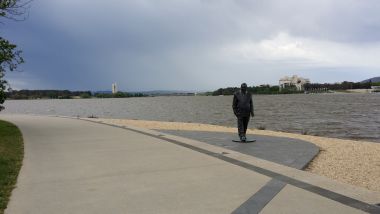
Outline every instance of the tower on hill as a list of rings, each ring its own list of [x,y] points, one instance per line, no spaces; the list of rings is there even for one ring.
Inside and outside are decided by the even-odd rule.
[[[117,84],[115,83],[113,83],[112,86],[112,94],[114,94],[118,92],[117,88]]]

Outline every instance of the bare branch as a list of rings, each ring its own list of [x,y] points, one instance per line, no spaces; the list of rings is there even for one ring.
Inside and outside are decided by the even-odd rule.
[[[24,21],[29,15],[30,3],[34,0],[0,0],[0,17],[3,17],[11,20],[18,21]]]

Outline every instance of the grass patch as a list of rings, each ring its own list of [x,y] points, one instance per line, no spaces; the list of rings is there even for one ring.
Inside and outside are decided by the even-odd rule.
[[[0,214],[3,214],[5,209],[6,208],[12,191],[15,186],[17,179],[18,174],[21,167],[24,152],[22,135],[19,129],[14,125],[8,122],[0,120]]]

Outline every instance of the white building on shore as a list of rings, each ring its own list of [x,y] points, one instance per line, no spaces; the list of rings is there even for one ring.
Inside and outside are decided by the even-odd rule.
[[[117,88],[117,84],[115,83],[113,83],[112,86],[112,94],[114,94],[118,92]]]
[[[297,75],[293,75],[292,77],[285,76],[279,80],[279,89],[280,91],[285,88],[292,87],[296,87],[297,90],[300,91],[304,89],[304,85],[307,83],[310,83],[310,80],[305,78],[299,77]]]
[[[375,92],[379,93],[380,91],[380,86],[371,86],[371,93],[377,93]]]

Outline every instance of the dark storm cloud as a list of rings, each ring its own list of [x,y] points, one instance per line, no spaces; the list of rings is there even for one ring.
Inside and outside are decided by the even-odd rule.
[[[27,62],[23,67],[24,73],[12,73],[7,76],[16,88],[26,88],[109,89],[112,82],[117,82],[122,90],[178,89],[191,90],[212,89],[229,85],[237,85],[243,80],[252,84],[275,83],[284,75],[298,74],[312,77],[319,81],[344,81],[341,72],[333,72],[342,69],[349,72],[348,76],[358,81],[363,78],[374,76],[380,66],[376,59],[380,52],[380,16],[377,12],[380,8],[378,1],[366,1],[342,0],[300,1],[290,0],[286,1],[210,0],[151,1],[145,0],[128,1],[114,0],[110,1],[34,0],[30,12],[30,16],[26,22],[8,23],[1,29],[4,34],[22,48]]]

